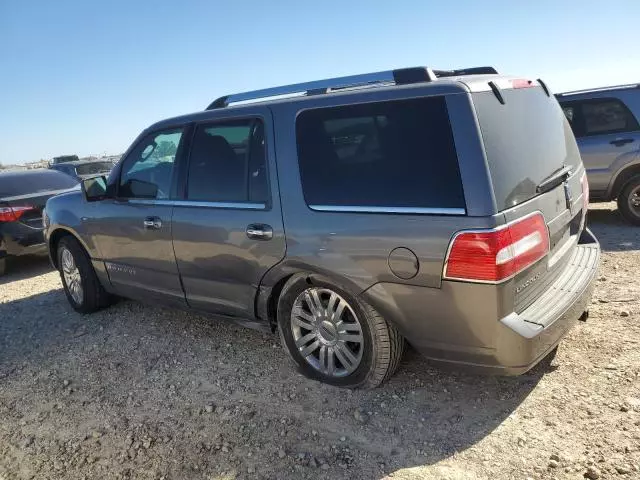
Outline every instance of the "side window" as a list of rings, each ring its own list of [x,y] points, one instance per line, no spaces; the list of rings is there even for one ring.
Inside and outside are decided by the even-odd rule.
[[[141,141],[136,146],[123,162],[119,185],[118,196],[124,198],[169,199],[176,156],[183,132],[182,128],[162,132],[150,134]]]
[[[575,106],[571,105],[563,105],[562,108],[565,115],[570,124],[573,125],[575,114]]]
[[[616,99],[602,99],[602,100],[586,102],[582,106],[582,110],[584,118],[585,135],[591,135],[624,132],[638,130],[638,123],[626,106],[620,101]]]
[[[590,100],[566,102],[561,104],[564,112],[571,126],[576,137],[621,133],[640,130],[640,127],[637,120],[624,103],[617,99],[611,98],[603,98]]]
[[[305,200],[311,208],[332,206],[418,208],[464,208],[465,204],[455,148],[444,96],[417,99],[352,105],[303,111],[297,116],[296,129],[299,166]]]
[[[252,119],[197,126],[193,139],[189,161],[187,187],[187,199],[193,201],[247,203],[268,203],[268,187],[266,163],[266,155],[263,124],[260,120]]]

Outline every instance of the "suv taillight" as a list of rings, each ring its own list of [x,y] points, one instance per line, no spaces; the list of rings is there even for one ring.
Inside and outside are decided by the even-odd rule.
[[[450,246],[444,269],[444,277],[448,279],[468,281],[497,283],[507,279],[518,273],[544,257],[549,251],[549,234],[543,215],[539,212],[499,228],[490,230],[461,231],[455,235]]]
[[[12,207],[0,207],[0,222],[13,222],[18,221],[25,212],[30,211],[35,209],[31,206],[14,206]]]

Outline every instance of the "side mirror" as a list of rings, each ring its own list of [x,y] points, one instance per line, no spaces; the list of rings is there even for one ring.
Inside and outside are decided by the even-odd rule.
[[[89,202],[99,201],[105,199],[107,196],[107,178],[104,176],[99,176],[86,179],[81,182],[81,187],[86,200]]]

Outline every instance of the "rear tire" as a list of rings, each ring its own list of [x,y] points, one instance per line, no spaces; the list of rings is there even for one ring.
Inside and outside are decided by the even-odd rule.
[[[617,201],[618,207],[621,213],[626,220],[635,225],[640,225],[640,176],[635,176],[626,183],[618,196]]]
[[[6,265],[7,261],[6,258],[2,258],[1,260],[0,258],[0,277],[6,274]]]
[[[90,257],[78,241],[69,235],[59,241],[57,248],[57,254],[58,266],[65,293],[69,302],[73,309],[80,313],[86,314],[91,313],[111,305],[111,298],[101,285],[91,263]]]
[[[329,281],[314,277],[310,282],[307,275],[301,274],[293,277],[285,284],[278,301],[277,316],[281,342],[302,374],[310,378],[332,385],[351,388],[374,388],[389,379],[398,368],[404,349],[405,341],[396,328],[385,321],[374,308]]]

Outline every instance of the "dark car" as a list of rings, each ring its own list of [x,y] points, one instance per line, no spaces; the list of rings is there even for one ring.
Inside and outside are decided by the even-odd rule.
[[[108,177],[83,181],[83,191],[55,197],[47,203],[45,219],[51,258],[59,270],[70,305],[87,314],[110,304],[110,294],[203,311],[279,332],[284,347],[304,374],[335,385],[372,387],[387,379],[398,366],[406,340],[427,357],[461,367],[503,374],[522,374],[552,352],[575,321],[586,317],[600,256],[599,244],[585,225],[588,198],[586,176],[573,133],[558,103],[543,82],[499,75],[491,67],[440,72],[420,67],[306,83],[220,97],[204,111],[157,122],[142,133]]]
[[[0,172],[0,275],[5,273],[7,257],[48,252],[46,246],[43,235],[42,212],[47,200],[56,194],[67,192],[70,188],[77,187],[78,182],[70,177],[61,173],[45,169]]]
[[[114,165],[114,161],[94,160],[80,160],[76,161],[70,161],[62,163],[51,164],[48,168],[64,173],[73,177],[79,181],[88,178],[103,175],[108,175]]]
[[[60,163],[74,162],[79,161],[79,157],[76,155],[64,155],[55,157],[51,160],[51,164],[53,165],[62,164]]]

